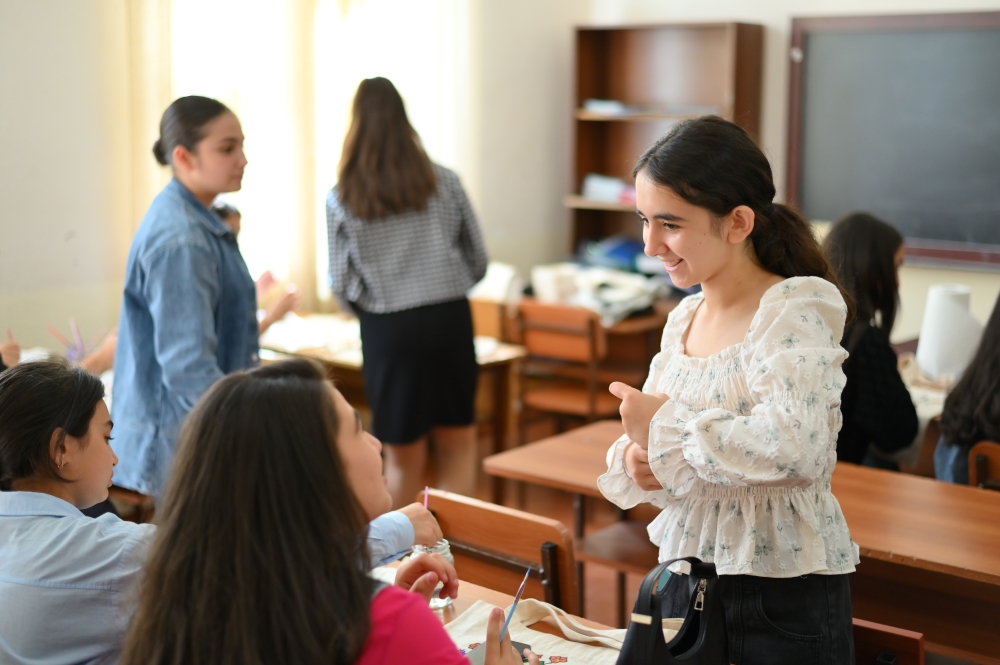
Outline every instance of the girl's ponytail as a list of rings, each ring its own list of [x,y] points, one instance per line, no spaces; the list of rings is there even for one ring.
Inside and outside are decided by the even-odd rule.
[[[740,205],[749,206],[755,213],[754,229],[749,235],[755,258],[763,268],[782,277],[813,276],[823,278],[838,287],[848,307],[848,322],[853,318],[854,300],[840,285],[825,257],[809,223],[795,209],[772,201],[776,192],[769,162],[752,138],[740,126],[716,116],[704,116],[679,123],[640,157],[633,171],[634,178],[641,171],[655,183],[668,187],[689,203],[706,209],[720,219]]]

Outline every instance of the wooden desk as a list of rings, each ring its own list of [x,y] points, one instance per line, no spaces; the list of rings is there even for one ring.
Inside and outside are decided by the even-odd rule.
[[[354,402],[363,395],[362,365],[363,361],[357,320],[345,315],[309,315],[275,323],[261,339],[261,348],[279,355],[306,357],[323,363],[331,378],[336,379],[349,399]],[[506,449],[511,415],[511,399],[512,375],[515,363],[525,357],[525,349],[517,345],[501,342],[491,338],[476,337],[477,361],[482,371],[491,377],[492,384],[493,440],[492,449],[494,453]],[[500,483],[495,477],[491,482],[493,501],[500,504],[501,490]]]
[[[840,463],[833,474],[833,491],[841,505],[853,538],[861,549],[861,563],[852,578],[855,617],[924,633],[929,651],[957,656],[979,663],[1000,663],[1000,493],[944,483],[919,477]],[[612,442],[623,432],[619,421],[602,421],[484,459],[486,473],[569,491],[574,495],[576,537],[582,536],[585,497],[601,497],[595,479],[606,471],[605,455]]]
[[[924,633],[928,650],[982,663],[1000,663],[1000,493],[839,462],[833,476],[833,491],[843,509],[852,537],[861,549],[861,564],[851,579],[855,616]]]

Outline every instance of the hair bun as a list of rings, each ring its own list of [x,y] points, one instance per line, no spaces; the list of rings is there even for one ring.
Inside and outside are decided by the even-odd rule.
[[[158,163],[165,166],[168,165],[168,161],[164,152],[163,144],[162,143],[162,139],[157,139],[154,143],[152,149],[153,154],[155,158]]]

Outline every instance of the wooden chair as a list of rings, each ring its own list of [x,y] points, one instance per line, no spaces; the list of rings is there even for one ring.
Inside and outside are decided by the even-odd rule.
[[[622,628],[627,627],[626,618],[630,610],[626,597],[626,573],[644,575],[657,565],[659,549],[649,540],[646,522],[630,520],[618,522],[585,536],[579,541],[575,555],[579,561],[596,563],[613,569],[616,573],[617,626]]]
[[[520,341],[527,349],[528,357],[523,370],[521,394],[523,407],[560,416],[572,416],[590,422],[600,418],[617,417],[620,401],[607,391],[607,384],[600,380],[600,362],[607,354],[607,342],[605,332],[596,313],[581,307],[545,304],[526,299],[519,304],[516,322]],[[546,377],[542,385],[531,385],[539,375]],[[524,442],[524,420],[522,416],[522,442]]]
[[[878,665],[895,663],[895,665],[924,665],[924,643],[923,634],[868,621],[853,618],[853,631],[856,665]]]
[[[147,523],[152,521],[155,511],[154,497],[113,485],[109,490],[109,497],[122,519],[139,523]]]
[[[455,559],[457,571],[462,580],[514,595],[523,579],[526,570],[530,567],[532,571],[523,596],[544,600],[571,613],[580,614],[574,570],[573,540],[569,531],[558,521],[441,490],[430,489],[428,506],[436,517]],[[424,499],[421,491],[418,500]]]
[[[969,454],[969,484],[980,488],[1000,491],[1000,443],[989,441],[981,441],[971,448]]]

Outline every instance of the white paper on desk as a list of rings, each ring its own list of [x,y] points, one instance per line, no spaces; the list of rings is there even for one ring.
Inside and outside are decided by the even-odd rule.
[[[959,378],[978,347],[983,327],[969,312],[970,287],[959,284],[935,284],[929,288],[916,356],[916,360],[922,374],[932,379],[950,378],[955,379]]]
[[[360,329],[357,319],[341,315],[311,315],[303,317],[292,314],[273,324],[261,338],[260,343],[262,347],[277,349],[295,353],[304,349],[324,348],[333,353],[356,351],[360,349]]]

